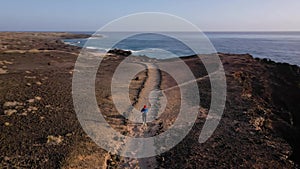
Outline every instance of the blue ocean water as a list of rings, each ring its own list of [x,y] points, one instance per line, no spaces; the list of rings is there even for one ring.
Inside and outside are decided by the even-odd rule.
[[[205,34],[217,52],[241,54],[249,53],[255,57],[262,58],[267,58],[277,62],[284,62],[300,66],[300,32],[206,32]],[[125,34],[121,32],[116,32],[112,33],[101,33],[101,37],[91,38],[89,39],[86,48],[97,49],[102,52],[106,52],[111,48],[118,48],[132,51],[134,55],[146,55],[150,57],[163,58],[170,57],[171,53],[180,56],[187,56],[195,53],[191,49],[177,40],[172,38],[155,34],[142,34],[126,38],[127,39],[119,39]],[[198,33],[192,32],[177,32],[175,37],[180,37],[186,40],[192,44],[198,40]],[[69,39],[64,41],[69,44],[83,47],[87,41],[87,39]],[[212,51],[205,51],[205,45],[200,51],[202,53],[208,53]],[[111,45],[111,41],[119,41],[112,47]],[[84,33],[92,34],[91,32],[79,32]],[[201,46],[196,46],[200,48]]]

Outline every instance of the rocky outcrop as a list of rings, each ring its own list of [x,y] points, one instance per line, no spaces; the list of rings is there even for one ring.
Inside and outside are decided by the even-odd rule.
[[[208,141],[200,145],[198,141],[199,134],[205,121],[206,113],[200,110],[199,117],[193,128],[184,140],[169,151],[157,157],[161,167],[173,166],[175,168],[195,168],[199,167],[206,168],[242,168],[297,168],[299,161],[299,130],[299,119],[300,105],[297,103],[300,99],[300,67],[282,63],[278,63],[265,59],[256,59],[249,55],[226,54],[220,53],[219,55],[222,61],[225,70],[227,85],[227,96],[226,107],[219,126]],[[209,79],[198,83],[201,99],[201,107],[209,109],[210,101]],[[198,70],[205,69],[201,61],[195,57],[182,58],[192,70],[196,78],[202,76]],[[171,113],[162,115],[163,120],[161,132],[166,131],[168,127],[176,118],[176,112],[172,111]],[[163,81],[163,86],[169,82]]]
[[[181,142],[172,149],[155,157],[159,168],[298,168],[295,162],[299,162],[299,146],[300,104],[300,86],[299,67],[282,63],[276,63],[266,59],[255,59],[249,55],[219,54],[224,66],[227,84],[227,96],[226,107],[218,127],[210,138],[203,145],[198,142],[199,134],[206,119],[210,104],[210,83],[209,78],[200,78],[208,75],[200,59],[194,56],[182,58],[185,63],[189,66],[197,81],[200,94],[200,104],[199,115],[191,131]],[[60,168],[64,166],[68,168],[92,168],[90,166],[103,166],[108,159],[110,165],[116,166],[116,162],[120,161],[119,157],[107,157],[108,152],[100,148],[86,135],[77,119],[72,99],[72,77],[71,72],[76,61],[76,54],[80,53],[80,48],[64,44],[58,39],[63,37],[62,34],[52,33],[0,33],[0,67],[8,72],[0,76],[0,141],[0,168],[12,168],[16,167],[31,168]],[[101,63],[103,68],[97,74],[95,89],[99,108],[109,123],[116,125],[115,130],[119,132],[124,118],[115,110],[110,93],[111,81],[114,71],[123,60],[127,56],[132,52],[115,49],[111,51],[115,57],[109,57]],[[170,91],[174,93],[167,93],[168,106],[166,112],[162,113],[158,120],[157,135],[167,130],[173,123],[177,115],[176,110],[180,108],[180,93],[175,90]],[[161,80],[161,89],[176,86],[176,81],[166,73],[162,71]],[[141,72],[138,77],[132,81],[132,85],[142,83],[145,75]],[[27,51],[33,48],[50,50],[46,52],[31,52]],[[131,92],[137,94],[137,88]],[[27,53],[19,53],[25,49]],[[124,136],[130,132],[122,132]],[[150,123],[149,128],[155,126]],[[17,50],[10,52],[6,50]]]
[[[112,49],[107,52],[108,53],[124,56],[128,56],[132,54],[132,52],[130,51],[118,49]]]

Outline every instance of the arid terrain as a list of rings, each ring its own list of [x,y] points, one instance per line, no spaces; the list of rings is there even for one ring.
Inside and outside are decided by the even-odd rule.
[[[73,38],[87,38],[87,35],[60,33],[31,33],[1,32],[0,38],[0,168],[138,168],[299,168],[300,118],[300,67],[282,63],[278,63],[265,59],[257,59],[248,54],[219,54],[225,70],[227,89],[226,107],[219,125],[213,135],[205,143],[199,144],[198,138],[210,107],[211,97],[210,81],[205,68],[198,56],[190,56],[181,58],[189,67],[197,80],[200,96],[200,108],[196,122],[187,136],[177,145],[169,151],[155,157],[140,159],[126,158],[109,153],[98,146],[92,140],[83,130],[76,116],[73,104],[72,91],[72,78],[74,66],[81,48],[64,44],[60,39]],[[132,63],[146,68],[139,73],[131,80],[129,96],[135,108],[140,109],[148,100],[149,92],[154,89],[159,89],[163,90],[173,88],[164,93],[168,102],[165,110],[158,118],[144,126],[132,122],[126,119],[118,113],[113,103],[111,93],[111,83],[114,72],[117,67],[127,56],[112,53],[98,56],[103,58],[96,79],[96,96],[99,108],[107,121],[115,130],[127,136],[136,137],[147,137],[156,135],[164,132],[173,124],[180,108],[180,93],[175,80],[167,73],[158,69],[157,60],[144,57],[133,57]],[[122,147],[123,139],[115,138],[120,144],[120,151],[124,151],[127,147]]]

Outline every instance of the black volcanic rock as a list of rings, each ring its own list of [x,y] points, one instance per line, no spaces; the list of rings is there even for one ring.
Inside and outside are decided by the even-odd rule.
[[[172,168],[273,168],[297,168],[299,163],[300,132],[299,128],[300,120],[299,112],[300,106],[298,103],[300,99],[300,80],[299,67],[283,63],[277,63],[268,59],[254,59],[251,55],[245,54],[228,54],[218,53],[223,64],[226,76],[227,88],[227,98],[224,113],[218,127],[210,138],[205,143],[199,144],[198,138],[206,118],[210,103],[209,79],[203,80],[198,82],[202,109],[200,109],[199,116],[193,128],[185,138],[171,150],[160,155],[157,159],[160,167],[165,168],[172,166]],[[203,77],[204,67],[200,60],[195,56],[182,58],[197,78]],[[162,121],[162,131],[168,130],[169,121],[174,121],[177,117],[173,111],[169,113],[163,113],[160,117]],[[168,76],[163,73],[164,77]]]
[[[211,101],[211,83],[203,63],[197,56],[193,56],[181,58],[191,70],[197,80],[198,87],[201,100],[198,117],[192,128],[184,139],[170,150],[156,156],[157,168],[299,168],[300,144],[300,70],[298,66],[281,63],[277,63],[267,59],[255,59],[250,55],[218,53],[222,62],[225,71],[227,87],[226,105],[221,121],[211,137],[205,143],[199,144],[198,138],[207,117],[211,119],[216,117],[207,115]],[[59,39],[71,38],[78,35],[63,33],[8,33],[2,32],[0,36],[0,68],[8,71],[0,76],[0,168],[92,168],[96,166],[104,166],[108,160],[113,159],[107,164],[117,166],[117,162],[124,160],[110,154],[96,145],[86,134],[78,120],[74,108],[72,92],[72,71],[81,48],[65,44]],[[124,135],[128,135],[131,129],[130,122],[125,120],[129,112],[125,112],[124,118],[117,112],[112,101],[111,90],[111,81],[114,73],[119,65],[132,52],[114,49],[108,53],[113,53],[115,57],[106,57],[101,64],[102,69],[98,71],[95,86],[96,97],[99,108],[109,123],[117,127],[113,128]],[[165,92],[168,102],[166,111],[161,114],[158,120],[150,123],[147,130],[141,130],[146,135],[159,135],[168,129],[176,119],[180,109],[181,95],[179,89],[173,89]],[[160,86],[162,90],[176,86],[178,82],[166,72],[161,71],[161,82]],[[138,84],[147,78],[147,72],[140,72],[131,84]],[[52,145],[46,142],[51,137],[64,139],[60,144]],[[137,93],[141,91],[141,87],[135,88],[131,85],[130,92]],[[136,61],[150,61],[150,58],[137,56]],[[98,122],[96,118],[90,122]],[[214,65],[214,61],[207,64]],[[118,128],[124,127],[122,131]]]
[[[130,51],[119,49],[112,49],[107,52],[108,53],[124,56],[128,56],[132,54],[132,52]]]

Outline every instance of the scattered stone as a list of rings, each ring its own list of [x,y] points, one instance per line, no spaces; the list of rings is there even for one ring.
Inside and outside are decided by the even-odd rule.
[[[16,109],[22,109],[24,106],[19,105],[14,108]]]
[[[251,98],[252,96],[252,94],[248,93],[244,94],[242,94],[242,97]]]
[[[262,130],[262,128],[260,128],[264,125],[265,119],[263,117],[259,117],[257,118],[253,120],[252,119],[252,123],[255,128],[255,130]]]
[[[12,102],[8,101],[9,102],[5,102],[3,106],[4,108],[9,107],[22,106],[23,104],[23,103],[15,101]]]
[[[7,66],[2,66],[3,69],[7,69]]]
[[[9,157],[5,156],[4,159],[5,161],[9,161],[11,159]]]
[[[264,121],[264,127],[265,127],[272,130],[274,129],[272,120],[268,119]]]
[[[28,116],[27,111],[23,111],[25,112],[21,113],[22,116],[27,116],[27,114]]]
[[[45,108],[50,108],[52,106],[50,105],[46,105]]]
[[[38,108],[33,106],[29,106],[27,110],[29,112],[33,111],[37,111],[38,109]]]
[[[43,77],[42,79],[43,81],[48,79],[48,77]]]
[[[31,85],[31,83],[26,83],[26,86],[30,87]]]
[[[63,137],[61,136],[57,136],[49,135],[47,138],[47,144],[53,145],[57,145],[61,143],[63,141]]]
[[[42,85],[43,84],[39,81],[35,83],[38,85]]]
[[[44,120],[46,118],[42,116],[41,115],[40,120]]]
[[[5,110],[4,113],[5,115],[10,116],[18,111],[14,109],[7,109],[9,110]]]
[[[33,112],[34,111],[37,111],[39,109],[36,107],[32,107]]]
[[[32,72],[28,71],[25,71],[25,73],[30,74]]]
[[[5,122],[4,124],[5,126],[9,126],[12,125],[8,122]]]
[[[35,101],[35,99],[30,99],[26,101],[29,103],[34,103]]]
[[[107,96],[106,99],[107,99],[111,101],[112,101],[112,96]]]
[[[118,141],[119,137],[118,136],[114,136],[113,139],[116,141]]]
[[[12,62],[11,62],[4,60],[3,63],[6,64],[12,65],[14,63]]]
[[[72,136],[72,133],[68,133],[67,132],[66,137],[68,137]]]
[[[40,96],[36,96],[35,99],[35,100],[40,101],[42,98]]]
[[[23,76],[27,79],[36,79],[36,76]]]
[[[1,68],[0,69],[0,74],[6,74],[7,72],[8,71]]]
[[[110,165],[110,163],[114,160],[111,159],[109,159],[106,161],[108,166]]]

